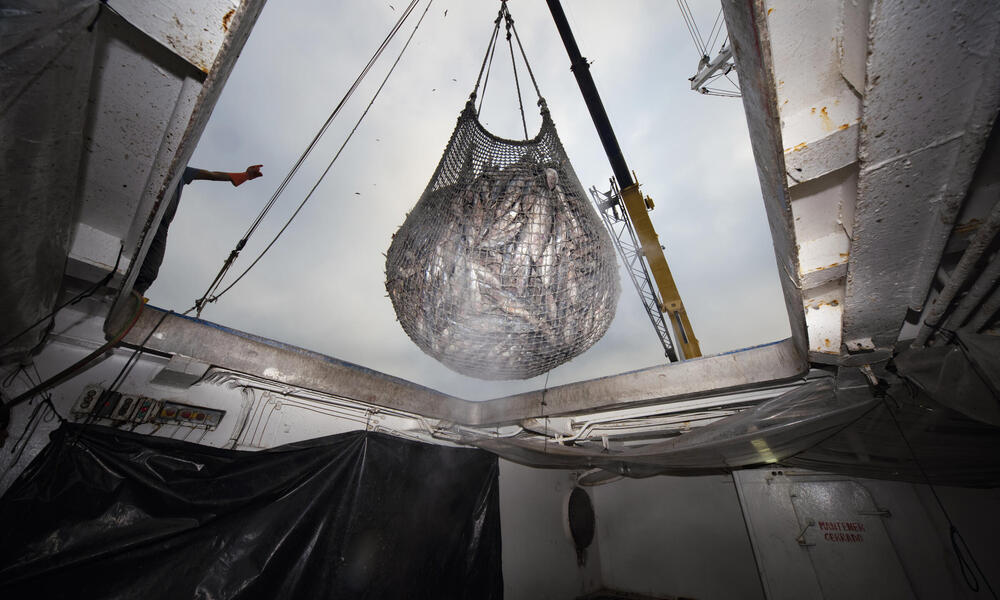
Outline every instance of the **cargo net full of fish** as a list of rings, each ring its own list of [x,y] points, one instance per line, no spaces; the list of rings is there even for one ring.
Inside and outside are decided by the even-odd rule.
[[[386,256],[386,285],[398,319],[407,335],[424,351],[453,370],[480,379],[525,379],[540,375],[584,352],[605,334],[615,314],[620,288],[615,255],[610,238],[588,201],[559,140],[543,100],[541,132],[533,139],[525,141],[502,140],[481,127],[471,101],[465,108],[434,176],[413,210],[395,234]]]

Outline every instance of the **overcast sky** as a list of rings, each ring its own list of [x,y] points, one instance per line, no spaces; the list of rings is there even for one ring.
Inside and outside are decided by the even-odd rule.
[[[514,382],[484,382],[454,373],[418,349],[400,328],[384,287],[384,255],[395,231],[427,185],[475,81],[499,3],[485,0],[435,0],[403,59],[361,127],[297,220],[250,274],[201,316],[217,323],[303,347],[475,401],[543,387],[544,377]],[[692,93],[688,83],[699,58],[674,1],[563,0],[581,50],[587,58],[628,164],[657,205],[651,216],[705,355],[783,339],[789,332],[741,101]],[[159,278],[147,293],[154,305],[184,311],[204,290],[226,257],[405,8],[404,0],[313,0],[267,3],[222,94],[190,165],[229,172],[262,162],[265,177],[236,188],[224,183],[196,182],[187,186],[170,232],[166,258]],[[509,7],[559,134],[583,186],[605,188],[611,171],[544,1],[510,0]],[[586,353],[550,372],[549,387],[665,363],[664,352],[629,280],[623,275],[617,315],[607,335]],[[426,4],[422,2],[246,247],[233,270],[241,272],[277,231],[314,183],[367,104]],[[497,136],[523,138],[508,54],[497,54],[481,119]],[[720,10],[717,1],[690,1],[700,27],[707,32]],[[531,135],[540,123],[532,94],[525,92]]]

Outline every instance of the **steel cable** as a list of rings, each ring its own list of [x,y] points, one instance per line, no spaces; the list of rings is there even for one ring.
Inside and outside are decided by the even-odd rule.
[[[233,281],[221,291],[207,299],[203,297],[200,306],[197,302],[186,314],[198,307],[198,315],[205,303],[215,302],[244,278],[274,245],[310,199],[341,154],[368,113],[399,63],[432,4],[434,0],[430,0],[421,16],[396,59],[365,109],[330,162],[300,204],[274,237],[247,268]]]
[[[239,253],[276,202],[298,170],[313,150],[346,103],[352,96],[415,8],[420,0],[411,1],[375,52],[303,152],[281,182],[278,187],[232,251],[206,291],[185,314],[197,308],[199,315],[205,304],[212,301],[210,295],[216,298],[222,294],[215,294]]]

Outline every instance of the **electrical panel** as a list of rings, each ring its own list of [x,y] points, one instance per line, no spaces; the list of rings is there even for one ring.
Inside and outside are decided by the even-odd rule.
[[[153,420],[159,423],[165,423],[196,426],[212,429],[218,425],[226,412],[218,410],[164,401],[157,415]]]
[[[225,411],[155,399],[147,397],[105,390],[97,386],[87,386],[72,409],[74,414],[91,419],[109,420],[118,424],[131,423],[135,425],[146,423],[169,424],[198,428],[215,429],[225,415]]]

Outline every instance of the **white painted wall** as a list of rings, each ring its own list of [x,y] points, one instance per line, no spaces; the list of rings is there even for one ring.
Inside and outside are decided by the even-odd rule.
[[[980,591],[977,595],[966,584],[951,545],[948,523],[928,486],[866,479],[861,482],[892,511],[892,516],[883,520],[906,572],[921,599],[941,598],[970,599],[989,597],[989,592],[980,578]],[[996,552],[996,544],[1000,536],[1000,489],[981,489],[946,487],[937,487],[936,491],[954,523],[995,590],[1000,591],[1000,553]]]
[[[575,483],[575,472],[560,470],[534,469],[500,459],[500,487],[503,571],[505,599],[510,600],[571,600],[599,587],[601,568],[598,535],[588,550],[585,567],[578,567],[575,549],[565,526],[565,506]]]
[[[625,479],[593,488],[604,586],[612,589],[658,596],[683,596],[702,600],[739,598],[744,599],[764,598],[732,478],[728,476],[673,477],[659,476],[640,480]]]
[[[736,478],[770,600],[801,599],[843,600],[858,597],[974,600],[989,596],[985,583],[980,577],[978,595],[966,585],[951,545],[948,523],[927,485],[827,475],[796,469],[738,471]],[[994,586],[1000,578],[1000,556],[993,550],[1000,531],[1000,489],[980,489],[939,487],[937,492],[976,560]],[[858,521],[865,525],[864,543],[841,544],[825,542],[821,530],[808,520]]]

